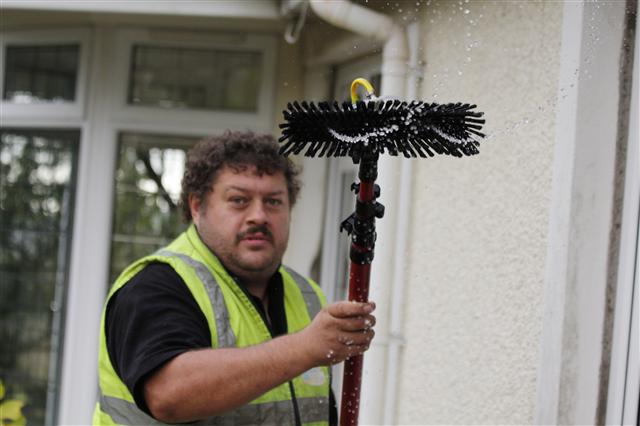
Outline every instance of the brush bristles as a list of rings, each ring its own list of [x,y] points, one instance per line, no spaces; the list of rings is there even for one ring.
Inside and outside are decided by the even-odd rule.
[[[280,150],[282,155],[299,154],[306,148],[305,156],[332,157],[350,156],[355,158],[361,156],[365,151],[377,155],[385,152],[395,156],[401,153],[406,157],[424,157],[442,154],[459,157],[478,154],[479,139],[485,136],[480,131],[485,120],[481,119],[483,113],[473,111],[476,105],[458,103],[454,104],[430,104],[416,101],[409,103],[396,100],[360,102],[354,104],[346,102],[342,104],[322,102],[318,104],[303,102],[295,102],[287,104],[287,110],[283,111],[285,123],[281,124],[282,134],[279,141],[284,143]]]

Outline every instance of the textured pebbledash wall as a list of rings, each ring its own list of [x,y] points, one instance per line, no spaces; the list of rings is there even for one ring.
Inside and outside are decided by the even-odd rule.
[[[473,102],[485,113],[487,138],[482,144],[480,156],[461,159],[439,157],[414,163],[413,198],[404,318],[405,343],[401,358],[396,424],[524,424],[532,422],[536,395],[536,378],[542,322],[544,277],[555,130],[554,110],[557,94],[563,95],[558,83],[562,14],[562,2],[440,1],[425,7],[421,16],[422,52],[425,63],[422,98],[436,102]]]

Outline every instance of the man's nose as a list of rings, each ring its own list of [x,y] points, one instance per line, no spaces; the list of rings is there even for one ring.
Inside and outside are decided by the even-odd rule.
[[[263,224],[267,222],[268,218],[264,203],[260,201],[256,201],[251,205],[247,219],[251,223]]]

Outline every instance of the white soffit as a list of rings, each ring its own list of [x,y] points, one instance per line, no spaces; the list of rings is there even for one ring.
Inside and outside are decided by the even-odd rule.
[[[2,0],[0,9],[46,10],[106,13],[132,13],[149,14],[238,18],[280,19],[279,6],[275,0],[254,0],[232,1],[228,0],[206,1],[178,1],[136,0],[122,1],[95,1],[91,0],[81,1],[59,1],[35,0],[31,1],[21,0]]]

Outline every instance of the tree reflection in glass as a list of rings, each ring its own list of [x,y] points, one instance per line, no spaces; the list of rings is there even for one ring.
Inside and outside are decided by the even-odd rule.
[[[0,318],[0,340],[2,347],[0,354],[0,377],[11,395],[26,402],[24,413],[29,424],[51,424],[55,418],[66,292],[68,278],[69,254],[72,232],[77,156],[80,132],[76,130],[48,130],[2,129],[0,133]]]
[[[178,204],[180,194],[181,182],[187,151],[199,138],[133,133],[121,133],[116,176],[114,216],[111,256],[110,283],[130,263],[148,254],[165,245],[183,231],[186,225],[182,222]]]

